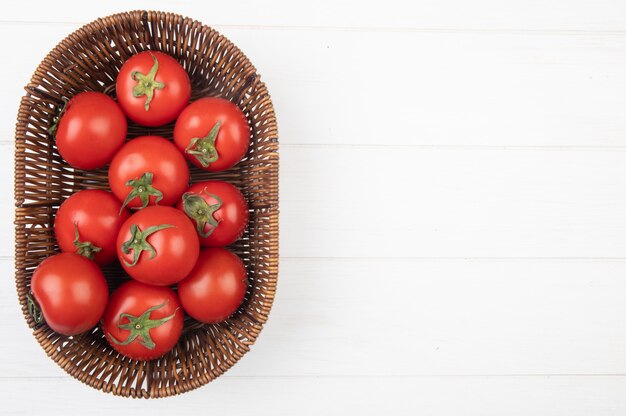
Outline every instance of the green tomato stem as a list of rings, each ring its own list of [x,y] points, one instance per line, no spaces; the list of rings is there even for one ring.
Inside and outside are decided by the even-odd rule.
[[[52,122],[51,126],[47,130],[49,134],[52,138],[56,138],[56,133],[58,129],[58,125],[62,117],[67,109],[67,106],[69,101],[67,99],[63,98],[63,103],[59,111],[54,117],[52,120]]]
[[[135,198],[139,197],[142,204],[141,208],[145,208],[149,203],[149,196],[155,196],[155,205],[158,205],[158,202],[162,200],[163,194],[159,189],[152,187],[153,177],[153,172],[145,172],[141,177],[133,179],[127,181],[125,185],[133,187],[127,196],[120,209],[120,214],[127,205],[131,201]]]
[[[154,63],[149,72],[145,75],[138,71],[133,71],[131,74],[131,78],[137,82],[132,91],[134,97],[138,98],[144,95],[147,97],[144,106],[145,110],[148,111],[156,89],[163,89],[166,84],[155,80],[159,65],[156,57],[150,52],[152,58]]]
[[[220,221],[217,221],[214,217],[215,212],[221,208],[223,204],[221,198],[217,195],[209,193],[205,188],[203,192],[215,199],[217,203],[210,205],[199,195],[189,192],[183,194],[182,198],[184,211],[196,224],[198,233],[201,237],[206,238],[210,236],[217,228]],[[205,232],[204,230],[207,225],[210,226],[209,230]]]
[[[222,124],[222,121],[217,121],[208,134],[204,137],[200,137],[192,138],[189,144],[185,149],[185,153],[193,156],[202,166],[206,168],[212,163],[218,160],[219,156],[216,147],[216,139]]]
[[[102,249],[88,241],[84,242],[80,241],[79,236],[78,226],[76,222],[74,223],[75,233],[75,239],[73,243],[76,248],[77,254],[81,255],[93,261],[96,253],[100,252]]]
[[[173,314],[164,318],[154,320],[150,318],[150,313],[165,306],[167,302],[165,302],[159,305],[153,306],[148,309],[138,317],[125,313],[120,314],[118,320],[118,328],[131,331],[128,337],[125,341],[118,341],[109,331],[108,335],[113,342],[118,345],[128,345],[139,338],[138,342],[145,347],[149,349],[154,349],[155,345],[150,335],[150,329],[158,327],[174,318],[179,308],[176,308]],[[122,318],[127,318],[129,322],[121,325]]]
[[[155,249],[147,241],[147,237],[156,232],[168,228],[172,228],[175,226],[168,224],[164,224],[148,227],[145,231],[141,231],[139,227],[135,224],[130,224],[130,231],[131,237],[121,245],[121,249],[124,254],[129,254],[132,249],[133,253],[133,262],[129,264],[126,260],[122,260],[127,267],[132,267],[136,265],[139,259],[141,253],[145,250],[150,252],[150,259],[154,258],[157,253]]]
[[[44,321],[43,313],[42,313],[41,309],[32,295],[30,293],[28,294],[27,295],[27,306],[29,313],[33,318],[36,324],[37,323],[38,324]]]

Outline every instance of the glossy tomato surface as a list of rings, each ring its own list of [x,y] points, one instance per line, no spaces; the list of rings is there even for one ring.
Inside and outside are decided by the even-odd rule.
[[[177,146],[194,165],[211,172],[221,171],[232,167],[238,163],[246,153],[250,143],[250,128],[247,118],[237,105],[225,99],[213,97],[198,99],[185,108],[176,121],[174,132],[174,139]]]
[[[196,320],[207,323],[216,323],[226,319],[236,311],[243,301],[247,287],[247,278],[245,266],[240,258],[235,254],[223,248],[210,248],[202,251],[196,265],[188,277],[178,283],[178,295],[185,311]]]
[[[117,151],[123,144],[126,138],[127,130],[127,121],[124,114],[116,102],[110,97],[104,94],[96,92],[84,92],[76,95],[68,102],[57,126],[55,137],[57,149],[62,157],[73,167],[87,170],[99,168],[109,163]]]
[[[249,220],[249,209],[243,194],[232,184],[222,181],[205,181],[192,184],[184,194],[176,207],[182,211],[193,221],[200,238],[200,244],[205,247],[222,247],[231,244],[240,238],[244,232]]]
[[[139,208],[149,205],[163,205],[170,206],[176,204],[188,186],[189,180],[189,170],[185,159],[173,143],[159,136],[142,136],[131,140],[124,145],[114,157],[109,168],[108,176],[110,188],[117,198],[130,208]]]
[[[121,203],[112,193],[102,190],[82,190],[72,195],[62,203],[57,212],[54,223],[54,230],[57,241],[62,251],[77,253],[93,260],[100,265],[110,264],[117,259],[117,250],[116,245],[118,233],[121,226],[129,217],[130,213],[125,209],[121,209]]]
[[[118,75],[116,82],[116,94],[121,107],[129,118],[136,123],[146,126],[160,126],[174,121],[189,101],[191,90],[190,81],[187,73],[181,65],[172,57],[164,53],[153,51],[144,51],[133,56],[124,63]]]
[[[50,257],[41,262],[33,274],[31,281],[31,291],[40,308],[46,323],[56,332],[66,335],[76,335],[84,332],[94,327],[100,319],[105,309],[108,298],[108,287],[102,272],[94,262],[74,253],[62,253]]]
[[[110,345],[117,351],[130,358],[140,360],[149,360],[157,358],[165,354],[175,346],[182,332],[184,314],[176,295],[170,288],[147,285],[131,280],[121,285],[111,296],[102,320],[103,331]]]
[[[154,285],[171,285],[183,279],[193,269],[199,254],[199,243],[195,228],[185,214],[175,208],[155,206],[142,209],[131,216],[121,227],[117,241],[117,249],[118,257],[123,267],[130,276],[141,282]]]

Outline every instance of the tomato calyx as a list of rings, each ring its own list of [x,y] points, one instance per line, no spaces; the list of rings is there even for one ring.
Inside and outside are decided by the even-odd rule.
[[[76,248],[76,253],[89,259],[93,260],[96,253],[100,252],[103,249],[87,241],[80,241],[79,236],[78,226],[76,222],[74,223],[75,233],[75,238],[73,243]]]
[[[189,217],[195,221],[198,233],[201,237],[206,238],[212,234],[219,225],[219,221],[214,218],[214,213],[219,209],[220,209],[223,203],[220,197],[217,195],[209,193],[205,187],[204,192],[205,193],[213,198],[218,202],[210,205],[200,196],[191,192],[184,193],[182,197],[183,203],[182,203],[184,211]],[[204,230],[208,224],[211,228],[205,232]]]
[[[133,71],[131,74],[131,78],[137,82],[132,91],[134,97],[138,98],[144,95],[147,97],[144,106],[145,110],[148,111],[150,103],[153,98],[155,89],[164,89],[165,84],[154,79],[158,70],[158,60],[150,51],[150,54],[154,62],[149,72],[145,75],[138,71]]]
[[[42,322],[44,320],[42,311],[38,304],[34,298],[31,294],[32,293],[28,293],[27,296],[27,306],[29,313],[33,318],[34,322],[38,324]]]
[[[216,147],[215,142],[222,123],[221,121],[217,121],[210,131],[207,136],[200,138],[192,138],[184,153],[194,156],[201,165],[206,168],[212,163],[218,160],[219,156]]]
[[[159,319],[150,319],[150,313],[165,306],[167,302],[165,302],[159,305],[153,306],[148,309],[138,317],[125,313],[120,314],[118,320],[118,328],[130,331],[128,338],[124,341],[119,341],[109,332],[108,334],[111,340],[118,345],[128,345],[140,337],[139,343],[148,349],[152,349],[156,346],[150,335],[149,330],[160,326],[174,318],[178,310],[177,307],[172,315]],[[128,323],[122,324],[121,322],[124,318],[128,319]]]
[[[63,116],[67,109],[68,103],[69,102],[67,99],[63,98],[63,103],[60,109],[57,114],[53,117],[51,125],[48,129],[47,131],[52,138],[55,138],[58,127],[58,125],[62,116]]]
[[[133,263],[128,263],[125,259],[124,262],[127,267],[132,267],[137,264],[140,254],[145,250],[150,252],[150,259],[154,258],[157,253],[155,249],[146,241],[147,237],[156,232],[168,228],[172,228],[175,226],[168,224],[164,224],[148,227],[145,231],[141,231],[139,227],[135,224],[130,224],[130,231],[131,237],[121,245],[121,249],[124,254],[129,254],[132,249],[133,253]]]
[[[129,193],[122,205],[120,209],[120,214],[129,202],[133,200],[134,198],[139,197],[142,204],[141,208],[144,208],[149,204],[149,196],[155,196],[155,206],[163,197],[162,192],[152,186],[153,178],[153,172],[145,172],[141,177],[129,180],[126,182],[126,186],[130,186],[134,188]],[[140,209],[140,208],[132,207],[135,209]]]

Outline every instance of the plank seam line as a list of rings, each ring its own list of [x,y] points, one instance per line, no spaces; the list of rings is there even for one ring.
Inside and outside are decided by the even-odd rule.
[[[305,143],[281,143],[281,148],[304,149],[326,149],[330,148],[343,149],[369,149],[378,150],[382,149],[399,150],[413,149],[418,150],[453,151],[457,150],[478,151],[490,151],[494,150],[505,151],[611,151],[617,151],[621,152],[626,151],[626,146],[585,146],[531,145],[441,145],[392,144],[388,145],[364,144],[334,143],[317,143],[313,144]],[[14,140],[0,140],[0,146],[14,146]]]
[[[440,33],[447,34],[487,34],[522,35],[579,36],[626,36],[626,30],[616,29],[548,29],[544,28],[532,29],[510,28],[493,28],[489,29],[465,27],[440,27],[380,26],[344,26],[322,25],[265,25],[243,24],[213,24],[211,27],[229,29],[270,30],[286,30],[296,31],[301,30],[324,31],[366,32],[417,33],[436,34]],[[81,26],[87,24],[87,21],[58,21],[36,20],[6,20],[0,20],[0,25],[10,26],[57,25],[72,25]]]
[[[364,257],[342,256],[335,257],[315,256],[282,256],[279,261],[290,261],[294,260],[299,261],[584,261],[601,261],[615,261],[619,262],[626,261],[626,257],[569,257],[565,256],[545,257],[523,256],[518,257],[512,256],[485,256],[481,257],[465,256],[434,256],[412,257]],[[0,255],[0,261],[5,261],[14,260],[14,256],[10,255]]]
[[[405,375],[334,375],[263,375],[241,376],[224,375],[220,378],[229,379],[368,379],[372,378],[383,379],[400,379],[423,378],[619,378],[626,377],[626,373],[602,373],[598,374],[588,373],[537,373],[533,374],[427,374]],[[0,376],[0,380],[62,380],[67,379],[67,376]]]

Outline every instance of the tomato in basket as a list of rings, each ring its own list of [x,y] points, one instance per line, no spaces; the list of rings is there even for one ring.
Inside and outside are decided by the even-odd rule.
[[[62,251],[76,253],[93,260],[99,265],[107,265],[117,260],[116,242],[118,233],[121,226],[130,215],[128,210],[122,208],[122,204],[112,193],[102,190],[90,190],[76,192],[63,202],[57,212],[54,223],[54,230],[57,242]]]
[[[185,214],[175,208],[155,206],[142,209],[134,214],[122,225],[117,240],[117,249],[118,257],[125,271],[133,278],[143,283],[155,285],[171,285],[181,280],[188,275],[196,263],[199,253],[199,243],[195,228]]]
[[[209,248],[202,251],[196,265],[188,277],[178,283],[178,294],[183,307],[190,316],[201,322],[210,323],[216,323],[228,318],[236,311],[243,301],[247,288],[247,278],[245,266],[240,258],[235,254],[223,248]]]
[[[195,101],[185,108],[177,119],[174,130],[174,139],[176,144],[185,155],[189,161],[198,167],[211,172],[216,172],[228,169],[237,164],[247,152],[250,142],[250,128],[247,118],[237,105],[225,99],[214,97],[207,97]]]
[[[243,194],[232,184],[222,181],[204,181],[193,184],[182,196],[181,201],[177,204],[177,208],[185,212],[195,225],[200,239],[200,244],[205,247],[220,247],[230,245],[241,237],[244,232],[249,220],[249,209]]]
[[[109,163],[115,154],[125,141],[127,132],[127,119],[118,105],[111,97],[99,92],[84,92],[76,95],[66,104],[58,118],[49,130],[50,134],[55,137],[57,149],[62,157],[73,167],[86,170],[96,169],[104,166]]]
[[[116,80],[116,94],[121,107],[129,118],[140,125],[149,126],[160,126],[174,121],[189,101],[191,92],[190,78],[184,68],[172,57],[164,53],[153,51],[144,51],[129,58],[122,66]]]
[[[29,298],[29,310],[37,323],[42,317],[51,329],[64,335],[76,335],[84,332],[94,327],[100,319],[106,307],[108,298],[108,286],[103,274],[96,263],[84,257],[74,253],[62,253],[49,257],[41,262],[33,274],[31,281],[31,289],[34,299]]]
[[[102,320],[102,328],[108,342],[117,351],[130,358],[140,360],[149,360],[157,358],[165,354],[175,346],[182,332],[184,313],[180,306],[179,300],[173,290],[167,287],[160,287],[148,285],[131,280],[121,285],[111,296]]]
[[[159,136],[141,136],[131,140],[122,147],[112,160],[108,173],[109,184],[112,191],[119,200],[123,202],[123,206],[133,209],[141,208],[151,205],[175,205],[188,186],[189,180],[189,169],[185,159],[173,143]]]

